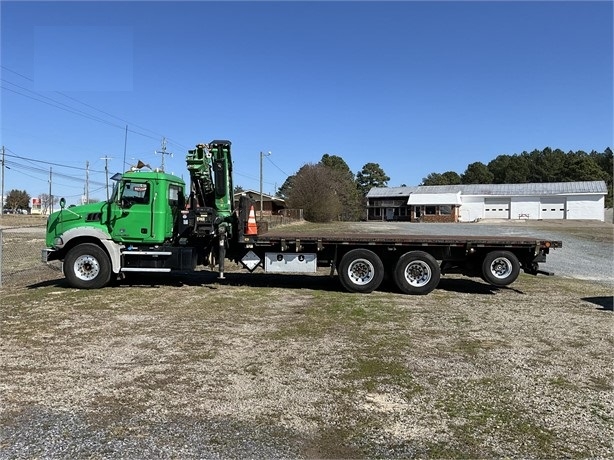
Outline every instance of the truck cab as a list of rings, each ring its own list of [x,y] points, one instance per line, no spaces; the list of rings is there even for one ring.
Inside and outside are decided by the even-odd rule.
[[[72,286],[83,288],[97,288],[108,284],[114,272],[117,276],[121,271],[169,271],[166,266],[177,258],[177,249],[166,249],[177,245],[182,227],[186,186],[181,178],[159,171],[148,171],[132,170],[114,177],[117,181],[109,201],[66,208],[62,199],[61,210],[50,215],[47,224],[46,248],[43,252],[43,261],[62,260],[65,275]],[[180,267],[192,269],[192,254],[184,255]]]
[[[124,243],[140,243],[161,244],[172,241],[178,236],[178,224],[181,211],[185,206],[185,200],[184,195],[185,185],[181,179],[171,175],[155,172],[131,172],[123,175],[116,188],[114,195],[109,204],[110,208],[108,225],[113,241]]]

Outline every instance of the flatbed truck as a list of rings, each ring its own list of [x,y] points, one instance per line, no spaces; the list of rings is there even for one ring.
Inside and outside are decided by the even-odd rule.
[[[250,272],[261,269],[269,273],[315,273],[318,267],[329,267],[331,276],[337,273],[342,286],[349,292],[370,293],[379,287],[385,276],[391,278],[402,292],[408,294],[428,294],[436,288],[442,275],[453,273],[482,278],[487,283],[500,287],[509,285],[516,280],[521,270],[530,274],[551,274],[540,269],[539,264],[545,262],[550,249],[562,247],[562,242],[515,236],[430,236],[402,234],[297,232],[283,227],[265,232],[256,222],[253,201],[243,195],[235,208],[233,196],[231,141],[217,140],[188,151],[186,162],[190,177],[189,187],[178,177],[159,170],[143,170],[143,166],[115,176],[116,183],[109,201],[67,208],[63,199],[60,210],[50,215],[47,222],[46,245],[41,257],[45,263],[55,260],[62,260],[63,272],[70,286],[83,289],[101,288],[131,273],[154,274],[191,271],[204,266],[217,267],[218,279],[225,280],[225,260],[236,262]]]

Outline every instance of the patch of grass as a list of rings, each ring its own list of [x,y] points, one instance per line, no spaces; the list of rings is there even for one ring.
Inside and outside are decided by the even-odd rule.
[[[346,372],[342,377],[352,388],[360,388],[368,392],[374,392],[379,390],[384,387],[393,387],[407,398],[416,393],[420,392],[423,389],[415,381],[409,370],[402,364],[396,361],[381,356],[374,358],[365,357],[363,356],[350,363]]]
[[[556,451],[555,444],[555,434],[550,430],[533,421],[529,415],[514,405],[514,393],[502,378],[484,378],[477,380],[461,383],[437,403],[437,408],[447,414],[450,418],[449,426],[454,434],[453,449],[464,453],[463,457],[493,457],[500,456],[500,452],[491,450],[484,441],[489,438],[495,436],[508,452],[522,456],[534,451],[546,456],[554,456]],[[440,450],[442,445],[433,445],[433,449]]]
[[[574,390],[578,388],[577,386],[564,376],[557,376],[553,378],[551,378],[548,382],[549,384],[555,387],[562,389]]]
[[[464,339],[457,340],[456,344],[455,349],[460,352],[466,355],[475,356],[483,349],[480,341],[473,339]]]
[[[463,353],[465,355],[471,357],[475,357],[483,352],[492,350],[501,347],[508,348],[508,345],[504,341],[494,340],[479,339],[468,337],[460,337],[450,351]]]
[[[593,376],[589,376],[590,383],[589,386],[591,389],[599,391],[612,391],[614,388],[611,378]]]
[[[330,335],[337,335],[361,337],[369,331],[376,329],[389,322],[398,321],[399,315],[403,316],[403,313],[387,300],[389,296],[374,293],[367,295],[320,291],[313,290],[309,292],[305,299],[306,306],[298,311],[289,321],[279,325],[278,329],[272,333],[271,338],[281,340],[291,337],[307,339],[313,339]]]
[[[598,403],[592,403],[590,406],[590,411],[592,415],[600,419],[611,427],[614,422],[614,417],[611,412],[611,408],[606,407],[602,404]]]
[[[583,348],[589,346],[590,344],[586,339],[582,338],[574,338],[576,339],[572,339],[566,340],[566,344],[568,347],[575,348]]]

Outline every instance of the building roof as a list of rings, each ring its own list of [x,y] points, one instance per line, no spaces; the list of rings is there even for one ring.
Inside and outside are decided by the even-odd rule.
[[[367,194],[367,198],[405,198],[409,196],[412,192],[416,191],[420,187],[416,186],[410,187],[377,187],[371,188]]]
[[[410,205],[461,205],[460,191],[456,193],[412,193],[409,197],[407,204]]]
[[[240,192],[234,193],[234,200],[238,200],[242,194],[250,195],[254,200],[259,201],[260,197],[260,192],[249,189]],[[285,204],[285,200],[279,197],[270,195],[262,193],[263,201],[271,201],[276,202],[280,204]]]
[[[413,194],[451,194],[460,193],[465,196],[469,195],[488,196],[532,196],[555,195],[592,194],[607,194],[607,188],[604,181],[582,181],[578,182],[537,183],[515,184],[475,184],[407,187],[373,188],[367,193],[367,198],[379,198],[408,197]]]

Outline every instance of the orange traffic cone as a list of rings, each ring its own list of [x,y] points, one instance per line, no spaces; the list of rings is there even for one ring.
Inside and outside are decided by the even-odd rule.
[[[245,234],[246,235],[257,235],[258,231],[255,214],[254,206],[252,205],[250,208],[249,214],[246,227]]]

